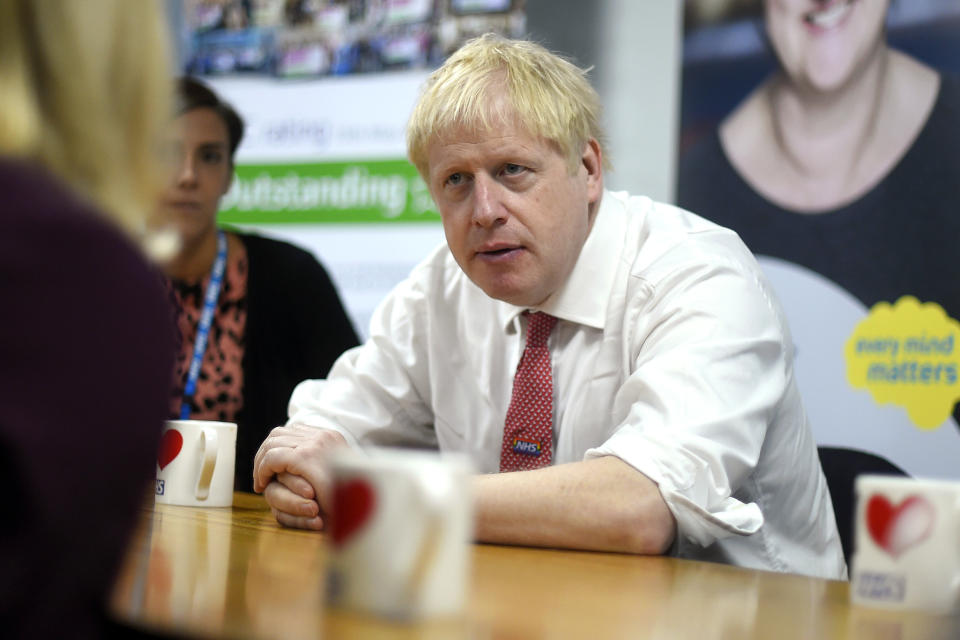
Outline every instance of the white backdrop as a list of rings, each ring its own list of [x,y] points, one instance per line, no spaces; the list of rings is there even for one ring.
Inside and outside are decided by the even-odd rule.
[[[283,81],[261,78],[225,78],[208,80],[215,90],[238,109],[247,124],[247,133],[237,155],[237,164],[311,162],[383,159],[405,158],[404,126],[426,72],[418,71],[330,78],[309,82]],[[444,237],[439,223],[371,223],[275,224],[261,222],[239,226],[289,241],[313,252],[329,270],[358,332],[365,338],[372,311],[391,288]],[[228,206],[234,195],[228,194],[224,203]]]

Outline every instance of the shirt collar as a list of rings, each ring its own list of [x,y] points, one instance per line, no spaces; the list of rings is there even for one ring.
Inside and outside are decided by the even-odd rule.
[[[509,332],[517,316],[527,310],[544,312],[564,320],[600,329],[604,328],[610,294],[617,271],[618,261],[611,259],[611,254],[619,256],[624,241],[625,209],[621,200],[612,193],[604,191],[598,212],[572,272],[560,289],[538,307],[520,307],[499,300],[499,314],[504,330]]]

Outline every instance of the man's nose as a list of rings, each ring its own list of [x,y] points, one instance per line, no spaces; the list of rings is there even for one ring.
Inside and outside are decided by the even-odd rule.
[[[503,221],[506,216],[501,197],[501,187],[496,181],[489,177],[482,174],[474,177],[473,208],[473,222],[482,227],[488,227]]]

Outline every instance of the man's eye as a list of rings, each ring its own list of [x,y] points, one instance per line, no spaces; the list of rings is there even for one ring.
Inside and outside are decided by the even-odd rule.
[[[222,153],[215,151],[207,151],[202,154],[202,160],[207,163],[215,164],[221,162],[223,157]]]
[[[447,178],[446,183],[451,186],[457,186],[461,184],[464,180],[463,174],[459,173],[453,173]]]
[[[503,168],[503,173],[506,175],[515,175],[524,171],[524,166],[512,163],[506,163]]]

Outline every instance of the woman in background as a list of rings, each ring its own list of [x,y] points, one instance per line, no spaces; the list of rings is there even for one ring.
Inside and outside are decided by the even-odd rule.
[[[233,176],[235,152],[243,136],[244,126],[238,114],[206,85],[187,76],[177,81],[177,117],[168,130],[165,143],[176,163],[176,173],[161,197],[161,215],[180,232],[182,247],[176,258],[165,265],[177,314],[180,340],[169,412],[170,417],[230,421],[238,424],[235,488],[251,492],[253,456],[271,428],[286,422],[288,401],[295,385],[306,378],[323,378],[341,352],[358,344],[358,338],[326,271],[311,254],[288,243],[216,227],[216,216],[221,197],[227,192]],[[210,294],[214,311],[208,327],[200,321],[206,298]],[[191,379],[191,362],[199,364],[195,379]]]
[[[170,113],[167,36],[160,7],[152,2],[101,0],[97,2],[4,0],[0,5],[0,294],[3,310],[0,335],[0,484],[4,489],[0,552],[0,631],[5,638],[102,638],[107,630],[105,602],[140,507],[152,487],[158,439],[166,412],[173,355],[173,331],[160,278],[144,257],[147,215],[153,208],[162,179],[155,155],[160,132]]]

